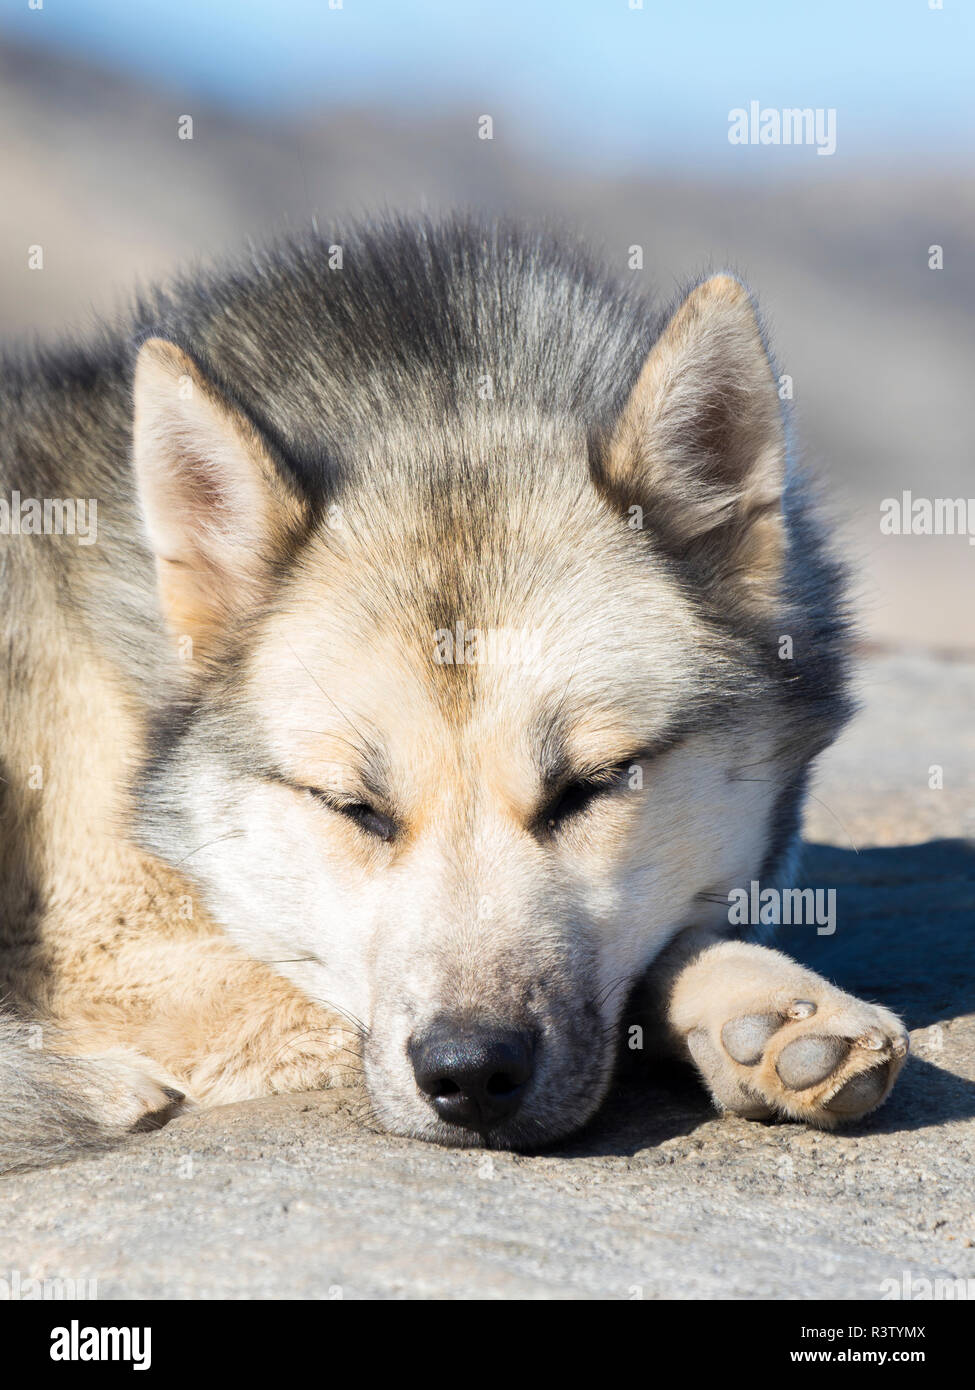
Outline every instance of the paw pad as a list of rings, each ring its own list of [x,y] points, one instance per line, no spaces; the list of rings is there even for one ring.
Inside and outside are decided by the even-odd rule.
[[[778,1014],[766,1014],[743,1015],[726,1023],[721,1031],[721,1040],[726,1050],[733,1060],[743,1065],[755,1065],[761,1059],[767,1041],[780,1028],[782,1020]]]
[[[827,1103],[826,1109],[839,1115],[859,1115],[875,1106],[882,1099],[888,1083],[889,1065],[885,1064],[872,1070],[857,1074]]]
[[[848,1053],[849,1044],[845,1039],[833,1036],[818,1036],[812,1035],[797,1038],[783,1049],[776,1064],[777,1075],[790,1090],[804,1090],[821,1082],[835,1070]]]

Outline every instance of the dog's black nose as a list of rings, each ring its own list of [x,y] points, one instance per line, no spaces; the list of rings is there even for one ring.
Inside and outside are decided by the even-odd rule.
[[[437,1020],[418,1037],[411,1039],[407,1048],[417,1084],[442,1119],[452,1124],[486,1133],[519,1110],[533,1072],[533,1040],[529,1033],[486,1025]]]

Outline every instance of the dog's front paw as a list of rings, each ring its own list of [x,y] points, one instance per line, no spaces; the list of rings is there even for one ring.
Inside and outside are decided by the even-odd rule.
[[[148,1059],[126,1049],[120,1048],[99,1056],[84,1059],[80,1097],[98,1126],[106,1132],[136,1132],[159,1129],[191,1106],[186,1094],[167,1078],[160,1075],[161,1069]]]
[[[687,1049],[720,1108],[751,1118],[767,1118],[779,1114],[826,1128],[861,1117],[881,1104],[890,1091],[910,1048],[907,1031],[893,1012],[856,999],[773,951],[732,943],[705,953],[713,987],[696,993],[697,1016],[684,1033]],[[718,953],[728,951],[727,971],[720,971]]]

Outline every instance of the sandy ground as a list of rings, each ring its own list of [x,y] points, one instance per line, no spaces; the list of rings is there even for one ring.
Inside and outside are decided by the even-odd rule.
[[[807,880],[837,890],[838,926],[832,937],[794,927],[786,947],[848,988],[899,1008],[912,1030],[913,1057],[884,1109],[839,1135],[717,1117],[691,1077],[675,1070],[618,1088],[589,1132],[550,1154],[530,1157],[444,1150],[371,1132],[360,1125],[361,1097],[345,1091],[257,1102],[185,1118],[112,1154],[4,1180],[0,1275],[96,1280],[99,1298],[199,1297],[262,1298],[875,1298],[920,1279],[975,1278],[975,849],[967,837],[975,828],[975,665],[887,653],[864,662],[862,714],[823,762],[808,820]],[[929,768],[942,766],[944,789],[929,788]]]

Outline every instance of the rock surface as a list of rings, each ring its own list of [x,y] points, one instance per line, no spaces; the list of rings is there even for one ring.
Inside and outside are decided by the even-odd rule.
[[[96,1280],[99,1298],[810,1298],[880,1298],[886,1281],[975,1277],[975,845],[975,665],[903,654],[876,655],[864,663],[863,712],[822,763],[807,821],[806,882],[837,889],[837,930],[829,936],[804,926],[784,932],[782,945],[847,988],[898,1008],[912,1030],[912,1057],[889,1103],[868,1119],[837,1134],[717,1117],[690,1076],[676,1071],[618,1087],[590,1131],[551,1153],[535,1157],[444,1150],[372,1132],[361,1124],[362,1097],[347,1091],[281,1098],[185,1117],[157,1134],[135,1137],[121,1151],[3,1180],[0,1276]],[[928,786],[934,764],[943,768],[943,790]]]

